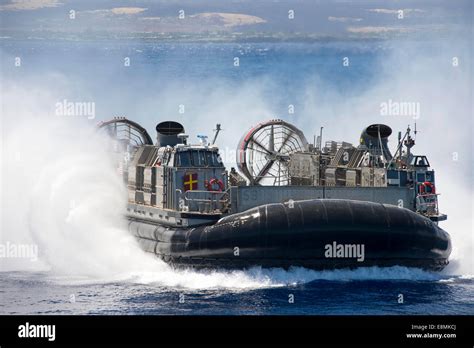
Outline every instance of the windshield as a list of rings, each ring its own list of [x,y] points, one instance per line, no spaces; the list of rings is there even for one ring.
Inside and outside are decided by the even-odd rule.
[[[175,157],[176,157],[176,166],[179,167],[190,167],[191,165],[191,161],[190,154],[188,151],[184,151],[182,152],[178,152]]]
[[[203,151],[195,150],[190,152],[192,153],[192,162],[193,166],[197,167],[201,167],[206,166],[206,159],[205,155]]]
[[[215,152],[207,151],[209,152],[206,152],[207,161],[207,165],[211,167],[220,167],[221,165],[220,160],[219,162],[218,154]]]
[[[188,151],[183,151],[176,153],[176,160],[175,165],[178,167],[222,167],[222,163],[219,159],[219,156],[217,152],[202,150],[192,150]]]
[[[429,167],[429,163],[426,157],[424,156],[415,156],[413,159],[411,164],[415,166],[418,166]]]

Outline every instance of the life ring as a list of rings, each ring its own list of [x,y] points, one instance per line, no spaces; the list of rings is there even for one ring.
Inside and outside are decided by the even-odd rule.
[[[212,179],[208,181],[206,180],[205,182],[205,186],[208,191],[221,192],[224,190],[224,183],[220,180],[216,178],[212,178]],[[217,188],[216,186],[217,184]]]
[[[433,183],[429,182],[424,182],[424,186],[427,188],[428,188],[430,189],[425,191],[429,191],[430,194],[436,194],[435,187],[435,185]]]
[[[419,193],[422,194],[426,194],[424,193],[431,194],[436,194],[435,186],[433,183],[426,181],[419,185]]]

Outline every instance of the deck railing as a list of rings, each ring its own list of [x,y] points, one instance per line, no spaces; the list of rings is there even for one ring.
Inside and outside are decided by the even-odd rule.
[[[224,212],[228,208],[229,202],[229,191],[217,191],[195,190],[188,190],[183,193],[180,189],[176,190],[178,205],[178,210],[185,212],[193,212],[205,214],[216,214]]]
[[[439,214],[437,194],[421,194],[416,197],[416,211],[426,216],[438,216]]]

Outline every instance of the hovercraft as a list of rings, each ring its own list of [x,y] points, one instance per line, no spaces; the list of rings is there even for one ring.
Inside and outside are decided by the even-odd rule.
[[[222,162],[216,142],[220,131],[219,124],[210,143],[204,135],[197,144],[190,143],[182,125],[168,120],[157,125],[157,140],[155,145],[145,128],[123,117],[100,123],[100,128],[113,139],[111,149],[128,190],[127,216],[129,229],[144,250],[177,267],[242,269],[254,266],[287,268],[297,266],[315,269],[353,268],[373,266],[386,267],[397,265],[441,271],[447,264],[451,249],[450,235],[437,225],[448,217],[439,212],[435,176],[426,156],[412,154],[414,143],[409,126],[403,138],[400,134],[394,156],[389,150],[388,139],[392,132],[388,125],[374,124],[364,129],[357,146],[344,142],[328,141],[322,146],[322,133],[315,144],[309,144],[301,130],[282,120],[270,120],[251,128],[239,141],[236,161],[238,169],[227,171]]]

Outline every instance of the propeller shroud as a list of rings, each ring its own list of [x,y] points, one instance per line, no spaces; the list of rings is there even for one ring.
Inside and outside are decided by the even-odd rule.
[[[282,120],[278,119],[261,123],[251,129],[239,142],[237,154],[237,165],[242,174],[249,180],[251,185],[269,185],[280,186],[289,184],[288,164],[291,153],[308,150],[308,143],[302,131],[293,125]]]

